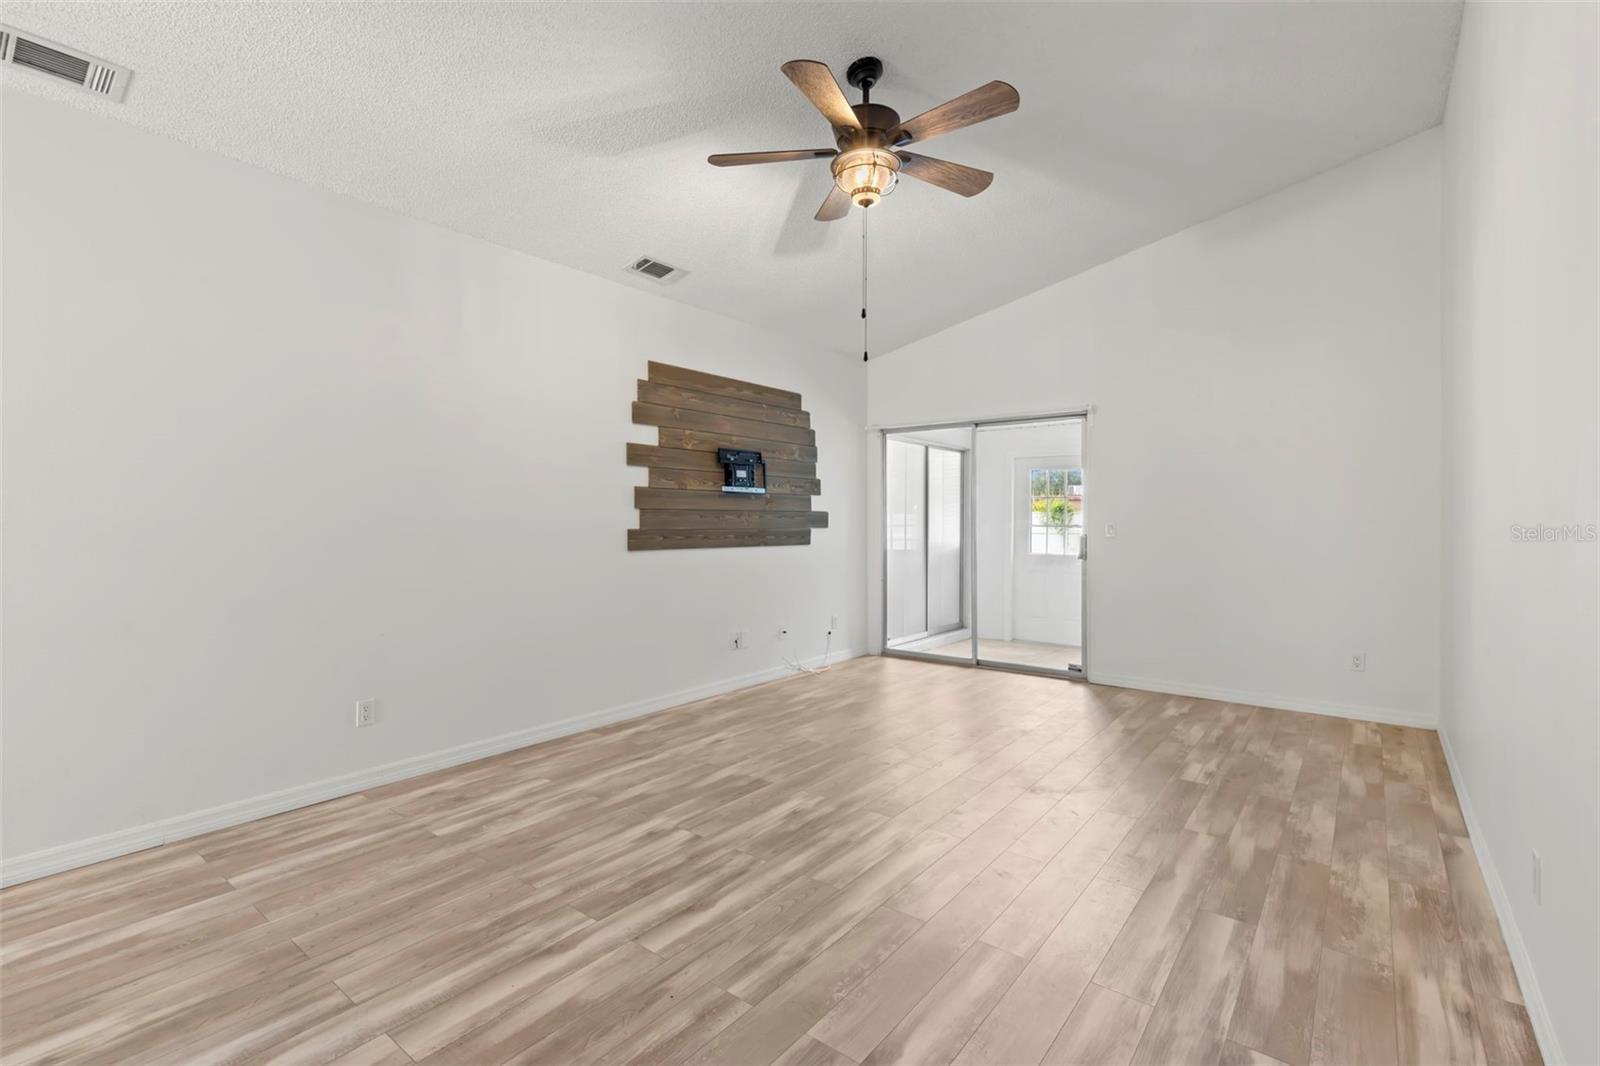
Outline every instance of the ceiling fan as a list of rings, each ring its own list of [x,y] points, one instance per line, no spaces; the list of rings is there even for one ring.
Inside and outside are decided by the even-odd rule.
[[[994,81],[903,122],[893,108],[870,102],[870,90],[882,77],[883,63],[873,56],[855,60],[847,70],[847,83],[861,91],[862,103],[850,105],[827,64],[813,60],[793,60],[782,65],[781,71],[803,92],[831,126],[838,147],[710,155],[708,162],[718,167],[830,158],[835,185],[814,217],[821,222],[844,218],[852,204],[868,209],[893,190],[902,173],[967,197],[981,193],[993,181],[993,173],[901,150],[905,146],[1015,111],[1021,100],[1015,88],[1002,81]]]

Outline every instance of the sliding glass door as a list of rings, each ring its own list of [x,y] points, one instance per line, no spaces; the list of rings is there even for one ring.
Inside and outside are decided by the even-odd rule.
[[[980,426],[976,433],[977,593],[977,655],[979,662],[1061,674],[1082,674],[1083,664],[1084,479],[1082,422],[1081,418]]]
[[[971,635],[967,625],[968,588],[967,469],[971,432],[965,428],[885,435],[885,646],[910,653],[971,661]]]
[[[1073,415],[1049,419],[987,423],[885,432],[884,645],[889,652],[1074,677],[1084,676],[1084,595],[1087,546],[1084,521],[1086,419]]]
[[[886,635],[890,647],[927,636],[927,575],[926,506],[926,446],[909,441],[891,438],[886,442],[886,493],[887,515],[886,542]]]

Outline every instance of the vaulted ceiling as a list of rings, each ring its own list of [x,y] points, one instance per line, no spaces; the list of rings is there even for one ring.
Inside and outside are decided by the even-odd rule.
[[[109,103],[27,72],[5,70],[8,83],[413,216],[682,301],[847,351],[859,351],[861,211],[828,225],[812,219],[831,182],[825,160],[719,170],[705,164],[708,153],[832,145],[825,122],[777,69],[787,58],[823,59],[841,76],[852,58],[877,54],[887,69],[872,97],[908,117],[996,77],[1021,92],[1019,112],[927,142],[920,151],[996,172],[992,187],[971,200],[908,179],[870,215],[874,352],[887,351],[1438,123],[1443,115],[1461,9],[1455,3],[726,3],[5,3],[4,21],[134,69],[126,103]],[[660,258],[689,272],[670,286],[624,274],[622,267],[642,254]]]

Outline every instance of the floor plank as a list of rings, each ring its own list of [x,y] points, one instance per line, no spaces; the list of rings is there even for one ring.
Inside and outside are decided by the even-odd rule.
[[[1076,1002],[1070,1016],[1041,1060],[1047,1066],[1125,1066],[1133,1057],[1153,1009],[1150,1005],[1090,982]]]
[[[1448,880],[1435,817],[1427,791],[1415,786],[1391,781],[1385,784],[1388,858],[1390,878],[1436,892],[1448,892]]]
[[[1474,1014],[1476,1006],[1461,953],[1453,907],[1444,893],[1397,881],[1390,883],[1398,1046],[1400,1061],[1449,1064],[1483,1062],[1483,1046]]]
[[[1486,1062],[1493,1064],[1507,1063],[1540,1065],[1544,1062],[1527,1011],[1520,1003],[1511,1003],[1485,996],[1475,996],[1475,1020],[1481,1037]]]
[[[1140,892],[1108,880],[1097,879],[1082,893],[1031,959],[955,1060],[975,1066],[998,1062],[1028,1064],[1041,1062],[1139,898]]]
[[[1322,945],[1322,924],[1329,874],[1327,866],[1285,854],[1278,857],[1259,923],[1255,930],[1229,1033],[1231,1040],[1292,1064],[1308,1063]]]
[[[688,1061],[695,1063],[768,1063],[782,1054],[830,1010],[845,993],[892,954],[916,931],[919,922],[895,911],[880,906],[853,929],[805,965],[795,975],[763,999]]]
[[[1227,1019],[1233,1011],[1251,942],[1252,926],[1209,912],[1200,912],[1190,927],[1131,1061],[1135,1064],[1206,1063],[1220,1059],[1226,1037]]]
[[[863,1066],[885,1066],[892,1063],[917,1064],[950,1062],[1022,969],[1023,961],[1013,954],[980,942],[973,945],[916,1006],[862,1061]]]
[[[1284,824],[1290,810],[1290,800],[1263,789],[1248,797],[1228,838],[1218,873],[1209,886],[1201,903],[1202,908],[1237,920],[1254,923],[1259,917],[1282,839]]]
[[[1038,871],[1039,864],[1029,857],[1001,858],[977,877],[811,1029],[812,1036],[859,1061],[865,1058],[967,952],[977,938]]]
[[[1103,812],[1093,817],[1075,837],[1052,859],[983,935],[984,942],[1024,958],[1028,958],[1049,935],[1085,888],[1093,881],[1101,867],[1134,822],[1126,815]]]
[[[1155,1004],[1197,911],[1201,896],[1211,880],[1223,842],[1215,836],[1185,831],[1171,855],[1163,864],[1134,909],[1095,976],[1096,983],[1149,1003]]]
[[[1468,976],[1472,988],[1477,995],[1517,1004],[1522,1002],[1520,990],[1482,874],[1473,854],[1471,842],[1463,837],[1441,835],[1441,843]]]
[[[1353,1062],[1372,1066],[1396,1066],[1398,1060],[1393,973],[1387,965],[1324,948],[1320,962],[1311,1055],[1311,1062],[1317,1066],[1342,1066]]]

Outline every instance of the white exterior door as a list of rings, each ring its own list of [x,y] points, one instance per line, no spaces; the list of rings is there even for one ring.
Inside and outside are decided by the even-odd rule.
[[[1009,639],[1072,646],[1081,644],[1082,526],[1073,522],[1082,506],[1082,472],[1075,457],[1059,455],[1020,457],[1014,461],[1012,512],[1012,613]]]

